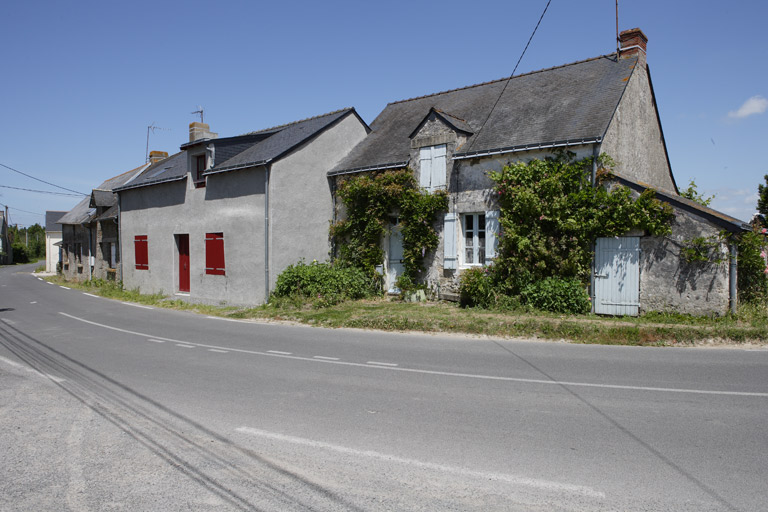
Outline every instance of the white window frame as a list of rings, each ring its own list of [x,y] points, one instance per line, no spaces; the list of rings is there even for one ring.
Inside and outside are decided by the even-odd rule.
[[[465,213],[460,215],[461,223],[461,234],[460,241],[462,265],[466,267],[482,266],[485,262],[485,248],[486,226],[485,212],[479,212],[477,213]],[[468,217],[473,219],[472,238],[472,248],[473,253],[471,261],[468,261],[467,254],[468,247],[467,240],[469,234],[466,226]],[[480,236],[481,232],[483,234],[482,241],[482,245]],[[479,224],[482,217],[482,226]],[[482,262],[480,257],[482,254]]]
[[[429,191],[433,191],[445,188],[447,183],[447,144],[440,144],[442,145],[428,146],[420,148],[420,165],[419,170],[420,174],[419,179],[420,187]]]

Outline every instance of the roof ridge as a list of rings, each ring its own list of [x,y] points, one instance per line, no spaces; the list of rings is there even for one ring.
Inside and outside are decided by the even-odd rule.
[[[391,102],[388,105],[403,103],[410,101],[431,97],[477,87],[479,87],[495,83],[522,77],[575,65],[610,57],[615,56],[615,51],[614,53],[602,55],[596,57],[585,59],[547,68],[536,70],[521,74],[509,76],[480,83],[456,88],[438,92]]]
[[[276,126],[255,131],[245,133],[239,136],[254,135],[259,134],[270,131],[285,128],[289,126],[308,121],[336,114],[341,112],[354,110],[354,107],[345,107],[326,113],[317,115]]]

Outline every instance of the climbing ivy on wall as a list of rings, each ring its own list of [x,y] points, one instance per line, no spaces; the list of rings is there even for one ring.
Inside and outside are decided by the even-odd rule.
[[[501,171],[488,173],[494,183],[501,211],[500,221],[501,229],[497,257],[493,270],[497,282],[503,282],[510,291],[516,292],[528,283],[548,277],[574,278],[586,283],[589,279],[592,257],[592,243],[599,237],[620,236],[635,228],[643,229],[653,235],[661,236],[671,234],[672,207],[656,199],[654,191],[649,188],[634,200],[629,188],[616,184],[604,186],[613,160],[602,154],[598,160],[597,186],[593,187],[590,182],[592,158],[576,160],[573,154],[565,152],[550,158],[508,164]]]
[[[330,232],[338,247],[338,257],[343,261],[371,272],[384,261],[385,254],[381,242],[395,215],[399,218],[403,242],[405,277],[414,283],[420,281],[426,255],[438,247],[439,238],[434,226],[438,213],[447,209],[447,194],[442,190],[430,193],[420,189],[412,171],[408,168],[340,179],[337,190],[337,196],[345,208],[345,218],[331,225]]]

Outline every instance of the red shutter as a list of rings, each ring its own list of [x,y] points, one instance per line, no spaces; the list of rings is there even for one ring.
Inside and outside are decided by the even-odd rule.
[[[136,269],[143,269],[148,270],[148,237],[145,235],[141,236],[135,236],[135,257]]]
[[[224,241],[223,237],[223,233],[207,233],[205,238],[206,254],[206,274],[221,275],[225,275]]]

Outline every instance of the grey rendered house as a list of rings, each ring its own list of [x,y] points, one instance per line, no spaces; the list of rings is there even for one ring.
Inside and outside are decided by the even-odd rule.
[[[65,211],[46,211],[45,218],[46,254],[46,272],[51,273],[57,272],[57,268],[62,259],[62,251],[61,247],[62,235],[62,228],[58,220],[68,212]]]
[[[663,239],[630,232],[619,240],[597,239],[593,304],[597,313],[634,315],[647,310],[674,310],[698,314],[725,313],[731,300],[729,264],[688,272],[680,262],[680,247],[685,239],[744,229],[742,222],[680,198],[670,165],[646,58],[646,37],[638,28],[622,32],[620,52],[552,68],[388,104],[371,125],[371,133],[328,174],[333,188],[340,177],[409,167],[417,174],[421,186],[428,190],[443,188],[449,192],[449,209],[439,226],[440,246],[431,256],[426,282],[440,297],[455,296],[461,271],[488,263],[495,257],[499,212],[487,171],[499,171],[506,163],[546,157],[565,149],[580,158],[606,153],[616,161],[616,180],[638,192],[651,187],[676,210],[672,236]],[[390,291],[399,272],[402,246],[397,227],[392,225],[391,234],[382,243],[387,255],[382,265]],[[718,250],[727,254],[728,248],[722,243]]]
[[[104,181],[72,209],[60,218],[57,223],[61,225],[62,273],[65,278],[80,281],[95,279],[121,280],[117,267],[119,252],[117,233],[117,197],[112,190],[137,177],[150,164],[144,164],[136,168]]]
[[[370,129],[351,107],[312,118],[239,136],[219,138],[203,123],[191,123],[189,142],[182,145],[180,152],[150,166],[134,180],[118,188],[123,281],[126,287],[148,293],[165,293],[204,303],[256,304],[265,302],[281,270],[303,258],[308,261],[329,259],[328,227],[333,208],[326,174],[365,137]]]

